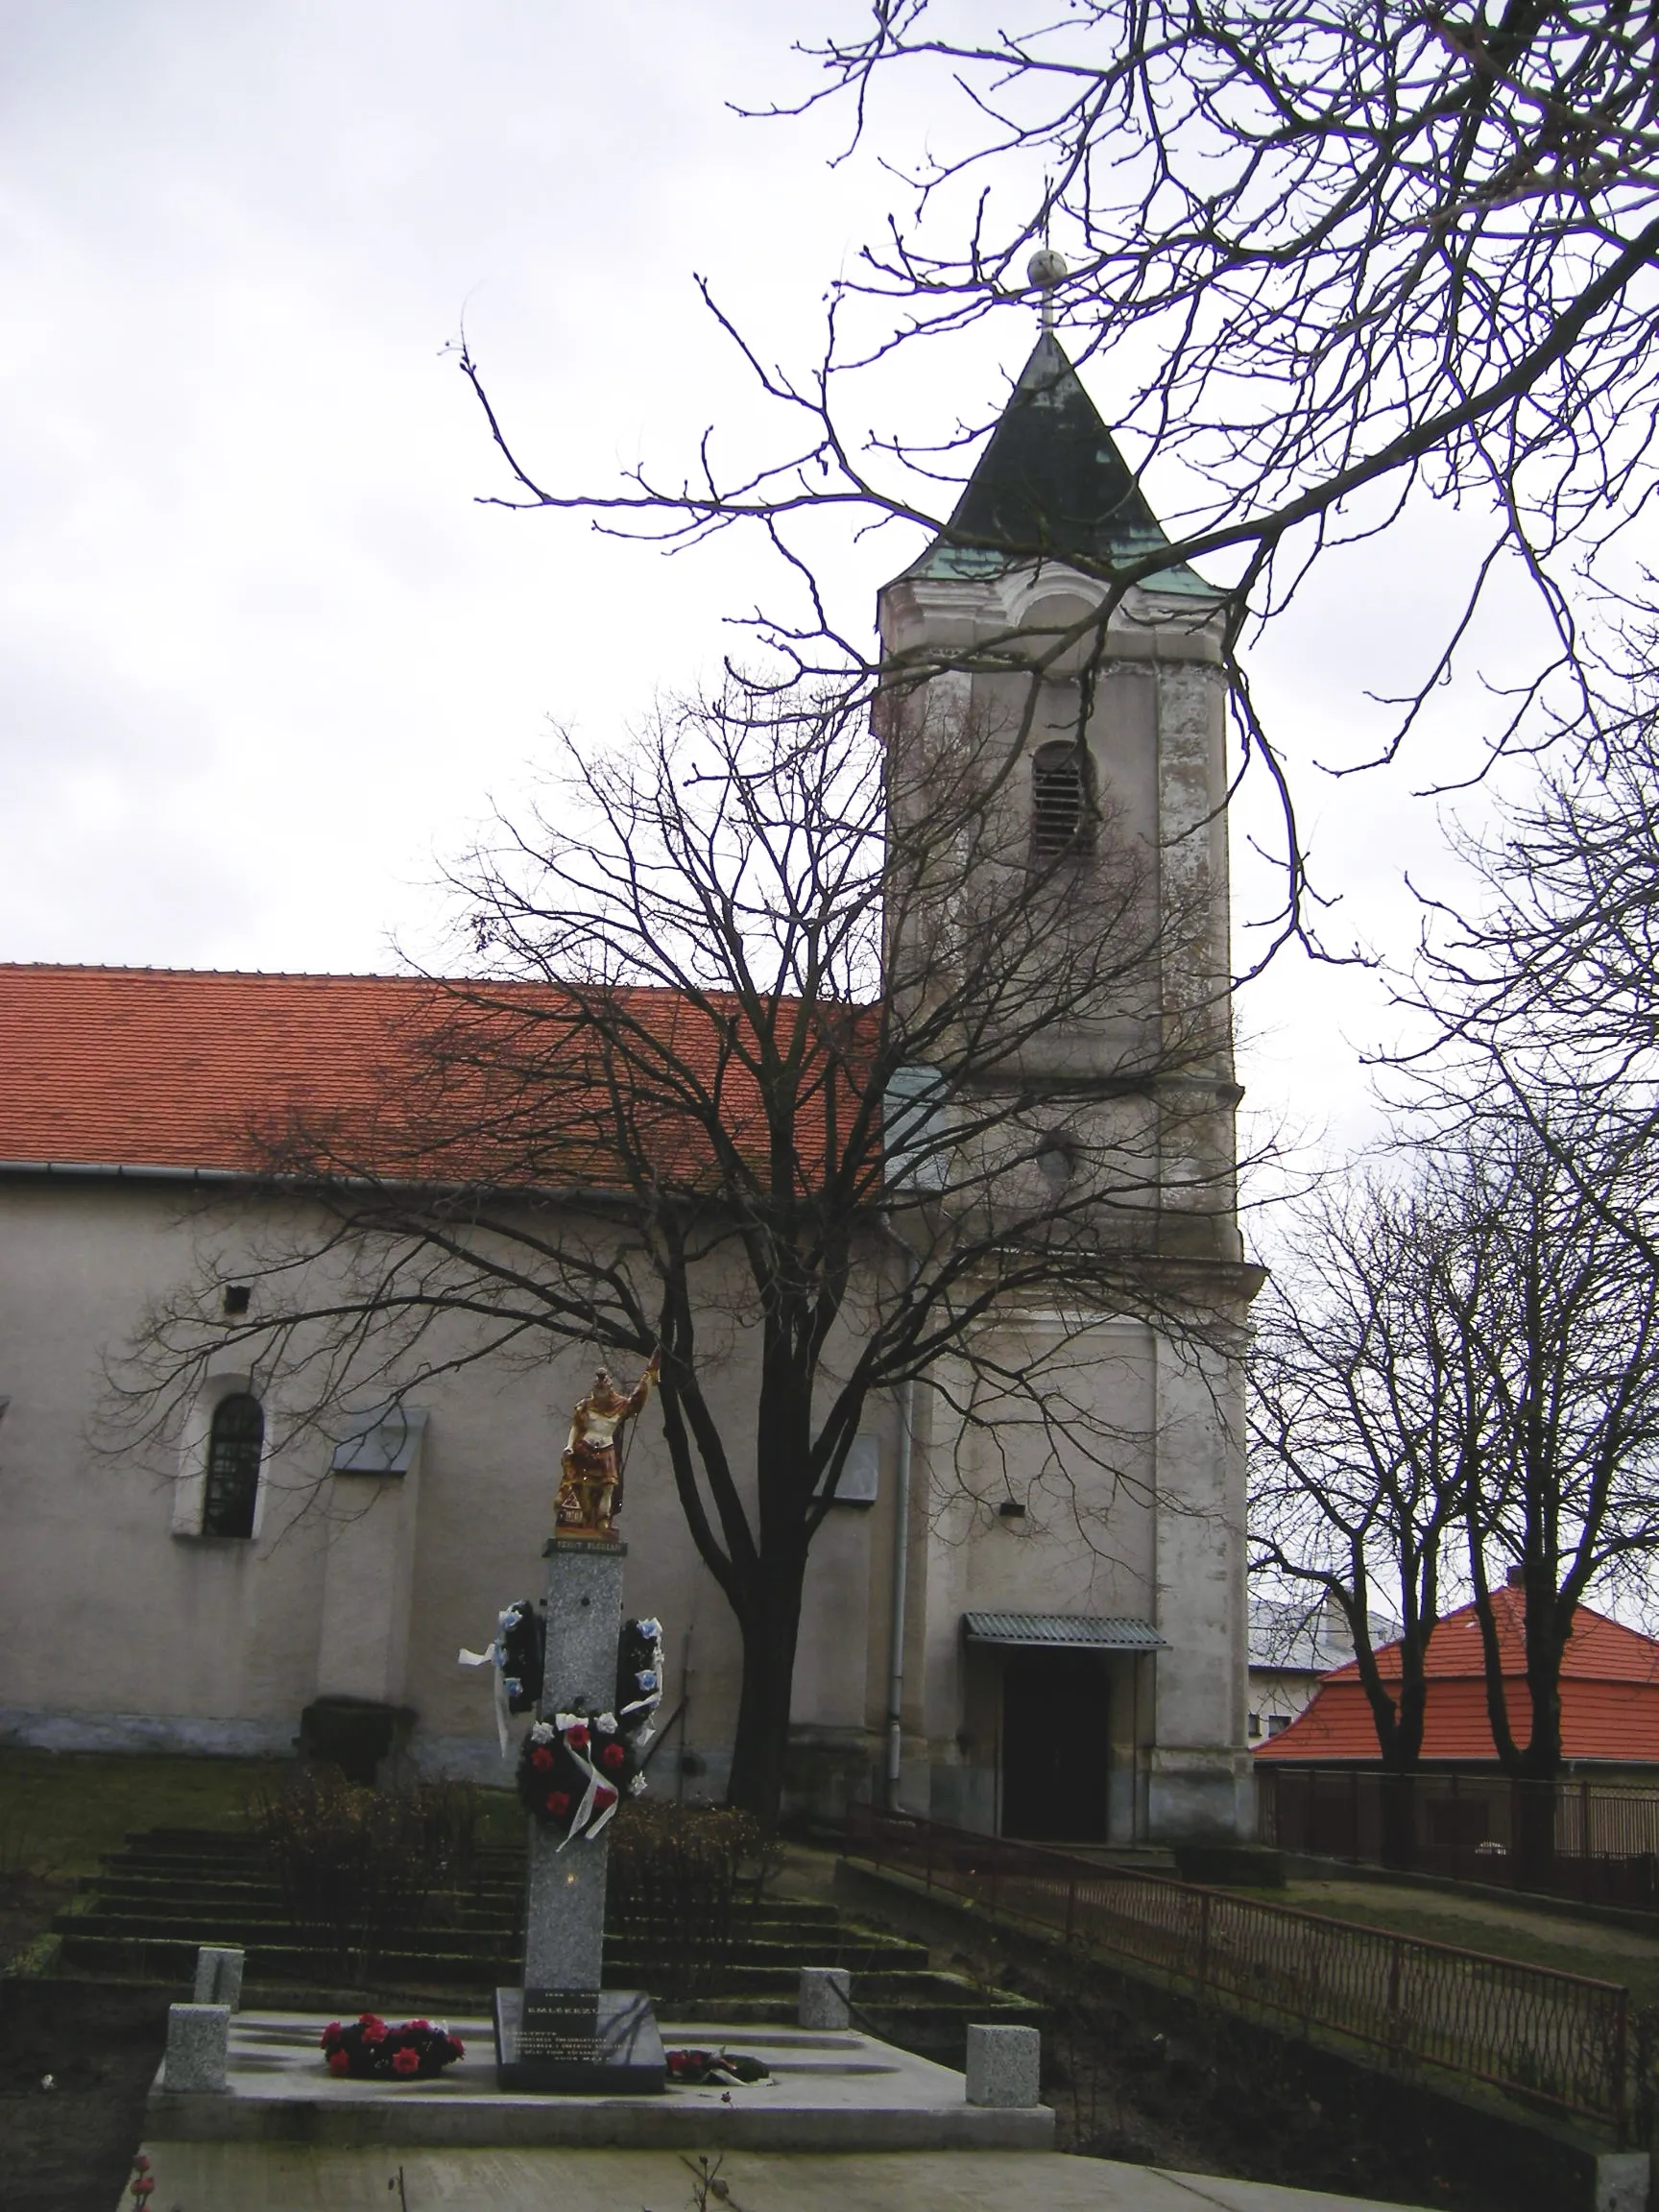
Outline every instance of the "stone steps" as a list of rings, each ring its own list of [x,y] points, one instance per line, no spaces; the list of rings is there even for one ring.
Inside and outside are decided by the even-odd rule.
[[[924,1945],[845,1923],[833,1903],[769,1897],[749,1909],[740,1936],[716,1967],[681,1956],[672,1933],[636,1922],[608,1930],[605,1946],[606,1985],[644,1989],[683,2020],[779,2026],[794,2021],[801,1966],[843,1966],[851,1971],[856,2018],[868,2031],[912,2050],[960,2066],[968,2021],[1042,2024],[1042,2008],[930,1967]],[[297,1940],[267,1861],[254,1838],[188,1831],[153,1831],[131,1837],[55,1923],[64,1972],[110,1978],[188,1982],[202,1942],[231,1944],[246,1950],[247,1995],[261,2003],[333,2004],[346,1980],[340,1961]],[[371,1984],[387,1992],[429,1992],[433,2010],[486,2007],[496,1984],[517,1982],[521,1966],[522,1855],[512,1850],[483,1854],[470,1882],[436,1898],[428,1924],[373,1961]]]
[[[58,1914],[53,1925],[61,1934],[123,1935],[134,1939],[186,1937],[210,1928],[219,1933],[200,1939],[252,1942],[281,1938],[293,1925],[276,1893],[251,1898],[233,1893],[160,1900],[131,1891],[111,1896],[102,1888]],[[921,1947],[886,1935],[861,1930],[854,1939],[832,1919],[763,1911],[743,1914],[733,1938],[739,1949],[756,1946],[828,1954],[823,1958],[802,1956],[802,1964],[847,1963],[838,1956],[849,1944],[896,1956],[906,1949],[921,1956]],[[467,1900],[439,1899],[421,1925],[429,1936],[518,1942],[521,1915],[517,1899],[509,1908],[478,1907]],[[613,1926],[612,1938],[638,1947],[675,1943],[676,1931],[630,1918]]]
[[[95,1904],[88,1910],[120,1911],[134,1915],[185,1913],[193,1918],[204,1912],[232,1912],[258,1919],[285,1919],[285,1906],[279,1885],[272,1879],[234,1881],[156,1881],[124,1873],[100,1873],[95,1879]],[[479,1891],[470,1886],[433,1892],[434,1914],[517,1926],[523,1907],[523,1880]],[[755,1930],[778,1931],[780,1939],[810,1939],[814,1934],[834,1930],[840,1922],[837,1908],[828,1905],[765,1900],[743,1909],[743,1925]]]
[[[100,1900],[87,1910],[60,1911],[51,1925],[62,1939],[65,1963],[110,1958],[112,1946],[199,1945],[204,1942],[244,1948],[252,1957],[303,1951],[285,1916],[216,1911],[207,1906],[195,1914],[140,1914],[112,1910]],[[928,1958],[925,1946],[868,1933],[815,1929],[802,1938],[770,1930],[739,1934],[727,1954],[727,1971],[811,1966],[845,1967],[856,1973],[925,1970]],[[423,1930],[421,1951],[488,1963],[517,1954],[518,1939],[516,1923],[434,1922]],[[666,1947],[643,1933],[625,1927],[606,1934],[605,1959],[625,1973],[643,1973]]]

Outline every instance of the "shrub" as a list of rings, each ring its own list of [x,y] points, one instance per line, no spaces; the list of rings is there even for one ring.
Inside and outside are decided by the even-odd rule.
[[[740,1811],[635,1802],[625,1806],[613,1826],[608,1879],[608,1926],[649,1944],[652,1967],[681,1994],[693,1995],[728,1959],[777,1862],[763,1831],[754,1816]]]
[[[470,1875],[479,1817],[476,1794],[466,1783],[421,1783],[395,1794],[353,1784],[330,1767],[306,1767],[278,1792],[262,1795],[250,1807],[253,1823],[272,1857],[290,1923],[304,1944],[363,1976],[384,1953],[411,1936],[427,1918],[435,1890],[452,1887]]]

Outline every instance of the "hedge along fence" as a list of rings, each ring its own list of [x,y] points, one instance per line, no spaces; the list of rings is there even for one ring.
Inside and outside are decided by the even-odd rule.
[[[1629,1998],[1626,1989],[1602,1982],[1391,1934],[1137,1871],[1114,1869],[1057,1851],[857,1806],[848,1820],[847,1856],[909,1874],[1000,1916],[1030,1923],[1143,1962],[1212,1995],[1360,2042],[1397,2067],[1427,2065],[1612,2128],[1623,2141],[1629,2119]]]

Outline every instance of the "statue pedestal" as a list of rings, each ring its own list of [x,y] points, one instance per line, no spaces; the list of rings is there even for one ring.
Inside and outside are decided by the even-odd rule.
[[[591,1841],[579,1835],[563,1846],[534,1820],[530,1825],[523,1987],[497,1989],[494,2011],[498,2078],[502,2088],[551,2092],[658,2091],[665,2085],[665,2057],[649,1998],[640,1993],[601,1989],[609,1831]],[[611,1710],[615,1698],[626,1546],[613,1540],[556,1537],[547,1542],[546,1650],[541,1707],[545,1716],[573,1709]]]

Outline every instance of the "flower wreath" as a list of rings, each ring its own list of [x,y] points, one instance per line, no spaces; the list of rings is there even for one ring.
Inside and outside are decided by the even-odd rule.
[[[470,1667],[492,1666],[494,1714],[502,1760],[510,1758],[509,1717],[536,1709],[544,1673],[545,1618],[530,1599],[513,1602],[497,1615],[497,1636],[483,1652],[461,1647],[457,1664]]]
[[[669,2080],[679,2086],[699,2086],[727,2083],[747,2085],[772,2079],[764,2062],[751,2056],[723,2050],[719,2053],[691,2049],[676,2049],[666,2052],[666,2067]]]
[[[466,2053],[463,2040],[424,2019],[412,2020],[393,2029],[377,2016],[367,2012],[349,2024],[331,2022],[319,2038],[330,2072],[340,2077],[406,2080],[435,2077]]]
[[[521,1747],[517,1771],[519,1801],[542,1828],[559,1833],[561,1849],[576,1836],[595,1839],[610,1822],[623,1797],[644,1791],[643,1752],[654,1735],[654,1716],[661,1699],[662,1647],[659,1622],[649,1620],[626,1622],[619,1644],[617,1706],[615,1711],[572,1710],[534,1723]]]

